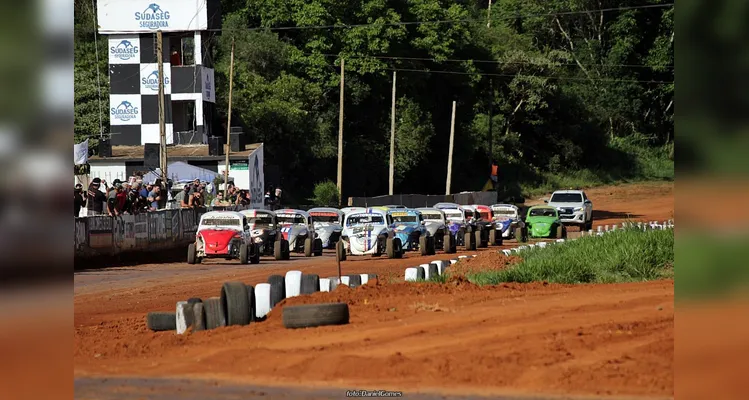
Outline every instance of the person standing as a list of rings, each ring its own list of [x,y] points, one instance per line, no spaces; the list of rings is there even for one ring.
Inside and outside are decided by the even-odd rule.
[[[86,206],[87,196],[84,196],[82,186],[80,183],[75,185],[74,200],[74,216],[79,218],[81,209]]]
[[[162,198],[161,191],[161,187],[157,185],[154,185],[152,190],[148,193],[149,211],[157,211],[159,208],[159,203]]]
[[[490,178],[493,184],[494,190],[497,190],[498,180],[498,165],[496,160],[492,160],[491,171]]]
[[[107,187],[106,181],[102,181],[99,177],[93,179],[92,183],[89,186],[87,192],[87,216],[100,215],[104,215],[104,205],[107,200],[106,195],[100,189],[101,184],[104,183],[105,187]]]

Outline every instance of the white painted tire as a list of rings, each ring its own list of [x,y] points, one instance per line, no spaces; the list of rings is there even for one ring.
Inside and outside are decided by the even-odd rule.
[[[418,273],[417,268],[413,267],[412,267],[405,269],[405,281],[416,281],[417,279]]]
[[[556,243],[564,243],[565,241],[565,239],[556,239]]]
[[[527,247],[531,249],[532,249],[537,245],[533,244],[528,244]]]
[[[438,268],[439,274],[442,275],[444,274],[445,266],[446,268],[447,264],[445,261],[441,260],[436,260],[431,262],[432,264],[436,264]]]
[[[458,257],[459,261],[461,259],[465,259],[469,257],[466,255],[462,255]]]
[[[270,295],[271,289],[271,285],[268,283],[259,283],[254,286],[255,300],[255,318],[263,318],[270,312],[271,308],[271,299]]]
[[[330,282],[329,287],[331,292],[335,290],[341,283],[338,277],[334,277],[327,278],[329,281]]]
[[[456,259],[451,259],[450,261],[449,259],[450,265],[457,263],[459,261]]]
[[[430,264],[422,264],[418,266],[424,268],[425,275],[424,279],[427,280],[429,280],[430,276],[429,271]]]
[[[360,274],[361,280],[361,284],[363,285],[367,284],[369,277],[369,275],[367,274]]]
[[[341,279],[341,284],[348,286],[349,286],[350,279],[349,276],[342,276]]]
[[[330,292],[330,286],[331,282],[330,279],[326,278],[320,278],[319,281],[320,287],[320,291],[323,292]]]
[[[187,301],[180,301],[176,303],[176,330],[178,335],[181,335],[185,333],[190,323],[188,315],[192,312],[192,308]]]
[[[302,271],[288,271],[285,276],[285,282],[286,298],[296,297],[300,295],[301,287],[301,283]]]
[[[505,250],[502,250],[502,253],[506,256],[510,256],[512,253],[512,251],[507,249],[503,249]]]
[[[545,248],[547,245],[547,243],[545,242],[540,242],[536,245],[540,248]]]

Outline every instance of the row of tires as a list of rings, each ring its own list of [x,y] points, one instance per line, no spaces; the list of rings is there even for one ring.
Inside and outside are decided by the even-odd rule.
[[[446,273],[450,266],[458,262],[462,259],[465,259],[471,257],[478,257],[475,254],[470,256],[462,255],[455,259],[447,260],[437,260],[414,267],[406,268],[404,275],[405,275],[405,281],[413,281],[428,280],[442,275]]]
[[[245,325],[263,320],[271,310],[284,299],[322,291],[326,292],[334,290],[341,284],[354,288],[377,280],[377,274],[358,274],[339,277],[321,278],[315,274],[304,274],[300,271],[288,271],[285,276],[279,275],[271,275],[266,283],[261,283],[254,286],[238,282],[227,282],[223,284],[220,296],[206,299],[194,298],[178,302],[175,312],[151,312],[147,314],[147,327],[153,331],[171,331],[176,330],[178,334],[183,334],[191,327],[193,332],[213,329],[226,326]],[[300,328],[341,323],[343,316],[340,306],[314,305],[319,307],[303,306],[283,307],[283,316],[284,326],[288,328]],[[346,323],[348,319],[348,308],[346,307]]]

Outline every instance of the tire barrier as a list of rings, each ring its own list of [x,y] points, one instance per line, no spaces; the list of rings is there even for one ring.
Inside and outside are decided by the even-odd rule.
[[[255,313],[256,319],[260,319],[264,318],[270,311],[272,307],[271,302],[271,284],[267,283],[261,283],[256,285],[254,289],[255,293]]]
[[[286,298],[294,297],[299,295],[301,291],[301,285],[302,271],[288,271],[285,276],[285,288]]]
[[[332,325],[341,325],[349,323],[349,309],[347,303],[329,303],[327,304],[316,304],[284,307],[282,318],[284,327],[288,329],[293,329],[314,327]]]

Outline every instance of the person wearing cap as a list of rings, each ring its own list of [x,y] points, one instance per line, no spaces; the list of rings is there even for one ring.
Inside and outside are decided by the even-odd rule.
[[[84,196],[83,191],[82,185],[79,183],[75,185],[74,200],[74,216],[79,218],[81,209],[86,206],[86,202],[87,196]]]
[[[119,196],[122,191],[122,187],[121,183],[117,183],[118,184],[114,184],[112,190],[110,190],[107,196],[107,207],[108,215],[114,217],[120,215]],[[114,180],[117,182],[119,180]]]
[[[107,200],[106,195],[100,189],[102,182],[107,187],[108,187],[106,182],[97,177],[93,179],[87,190],[87,216],[100,215],[104,215],[104,204]]]

